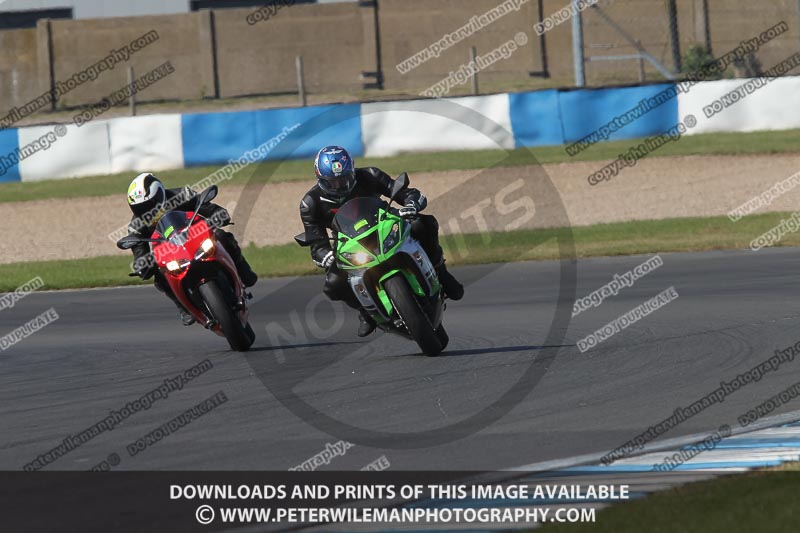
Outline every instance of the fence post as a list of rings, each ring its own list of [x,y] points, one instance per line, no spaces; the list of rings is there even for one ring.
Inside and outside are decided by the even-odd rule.
[[[476,67],[474,72],[471,77],[472,94],[476,96],[479,94],[478,78],[477,67],[477,48],[473,45],[470,50],[470,59],[472,63]]]
[[[540,57],[542,68],[541,72],[529,72],[530,77],[538,75],[545,79],[550,77],[549,73],[546,40],[544,31],[538,34],[540,49]],[[538,0],[537,5],[537,23],[543,23],[544,19],[543,4],[543,0]],[[536,26],[534,26],[534,34],[535,30]]]
[[[57,96],[54,63],[54,52],[51,23],[50,19],[38,19],[36,27],[37,63],[38,90],[43,92],[48,91],[51,98],[50,107],[50,111],[55,111],[57,104]]]
[[[299,101],[301,107],[306,107],[307,103],[305,88],[304,77],[304,73],[303,58],[299,54],[296,58],[296,71],[298,91]]]
[[[365,42],[363,64],[369,70],[362,70],[361,75],[362,83],[364,89],[374,89],[383,90],[385,81],[384,79],[382,59],[382,41],[380,25],[379,5],[378,0],[359,0],[358,6],[365,9],[369,9],[371,11],[362,11],[361,19]]]
[[[218,44],[217,42],[215,14],[213,10],[209,10],[209,23],[212,66],[212,72],[214,88],[214,98],[218,99],[221,97],[219,73]]]
[[[644,58],[642,54],[639,54],[638,60],[639,74],[639,82],[642,83],[645,81],[645,73]],[[641,47],[641,41],[637,40],[637,44]]]
[[[676,73],[680,73],[682,69],[681,58],[679,34],[679,28],[677,16],[677,11],[676,0],[669,0],[668,5],[669,29],[670,33],[671,47],[674,68]]]
[[[136,106],[135,91],[133,86],[134,82],[134,68],[132,65],[128,67],[127,76],[128,74],[128,85],[131,90],[131,95],[129,99],[129,108],[130,116],[136,116]]]
[[[583,43],[582,20],[582,14],[579,8],[579,0],[571,0],[572,4],[573,15],[571,20],[572,30],[573,61],[574,65],[575,79],[575,85],[583,88],[586,84],[585,80],[584,59]]]
[[[714,53],[711,49],[711,24],[708,17],[708,0],[694,0],[695,35],[695,39],[703,42],[709,54],[714,55]]]

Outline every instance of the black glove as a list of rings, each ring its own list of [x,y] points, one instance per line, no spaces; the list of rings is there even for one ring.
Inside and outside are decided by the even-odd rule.
[[[314,261],[317,265],[327,270],[334,264],[335,260],[335,253],[331,250],[319,261]]]
[[[142,268],[141,268],[134,273],[138,276],[143,280],[147,280],[154,276],[157,271],[158,271],[158,267],[154,265]]]
[[[231,217],[228,211],[225,208],[219,207],[212,213],[211,217],[206,217],[212,227],[221,228],[233,224]]]
[[[406,201],[406,205],[398,210],[399,216],[403,218],[416,218],[420,209],[418,204],[414,199],[410,199]]]

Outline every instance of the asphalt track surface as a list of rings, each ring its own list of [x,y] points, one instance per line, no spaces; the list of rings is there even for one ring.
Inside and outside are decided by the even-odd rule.
[[[86,470],[115,453],[121,458],[116,470],[284,470],[297,465],[344,437],[356,445],[321,469],[358,469],[385,454],[393,469],[493,470],[609,450],[694,401],[800,339],[800,280],[797,274],[800,249],[663,254],[664,265],[602,304],[573,318],[562,346],[542,346],[554,310],[559,281],[557,262],[534,262],[466,267],[453,270],[468,285],[465,299],[450,303],[444,319],[452,341],[446,353],[436,358],[422,357],[412,342],[384,334],[357,339],[355,313],[320,299],[321,277],[259,281],[251,320],[259,338],[248,355],[229,352],[224,340],[198,327],[181,327],[173,305],[151,287],[35,293],[0,313],[0,334],[4,334],[53,306],[62,318],[0,354],[0,470],[15,470],[116,410],[206,358],[214,367],[172,394],[49,464],[45,470]],[[736,428],[736,417],[800,379],[800,361],[792,361],[668,432],[663,438],[710,432],[726,422]],[[411,433],[451,425],[493,404],[536,360],[548,367],[537,386],[498,420],[455,441],[420,448]],[[681,297],[584,354],[579,352],[576,341],[672,285]],[[127,445],[220,390],[229,401],[131,458]],[[584,296],[651,256],[580,259],[576,296]],[[360,432],[343,426],[397,433],[396,445],[377,448],[360,444]],[[267,327],[306,331],[304,335],[270,338]],[[798,409],[792,402],[774,413]],[[339,420],[342,424],[327,427],[322,420]]]

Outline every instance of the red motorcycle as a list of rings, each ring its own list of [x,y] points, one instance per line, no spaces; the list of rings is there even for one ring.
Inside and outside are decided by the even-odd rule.
[[[232,259],[221,243],[215,238],[213,230],[203,217],[199,217],[197,212],[168,211],[159,220],[150,239],[130,235],[119,240],[116,245],[121,249],[127,250],[142,242],[154,243],[153,254],[156,264],[163,273],[174,294],[200,325],[226,338],[232,350],[247,351],[255,341],[255,334],[248,321],[247,300],[251,297],[241,280]],[[216,197],[218,187],[212,186],[199,196],[197,205],[202,205]]]

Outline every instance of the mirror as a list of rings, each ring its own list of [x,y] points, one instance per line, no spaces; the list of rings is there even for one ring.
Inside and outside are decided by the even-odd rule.
[[[398,195],[398,194],[409,186],[410,182],[407,172],[403,172],[394,182],[391,192],[391,199],[394,200]]]
[[[138,237],[129,235],[129,236],[124,237],[118,241],[116,245],[119,249],[126,250],[133,248],[136,245],[143,241]]]
[[[215,199],[218,194],[218,188],[216,185],[212,185],[201,193],[199,197],[200,205],[204,204],[211,201]]]
[[[329,240],[331,239],[323,237],[312,233],[310,236],[304,232],[299,234],[294,237],[296,243],[303,247],[307,247],[313,245],[315,242]]]
[[[302,247],[305,247],[310,246],[311,243],[307,240],[305,232],[299,234],[294,237],[295,242]]]
[[[188,225],[183,231],[187,231],[193,224],[199,213],[199,208],[203,205],[217,197],[218,192],[218,188],[216,185],[212,185],[201,193],[198,198],[196,205],[196,209]]]

